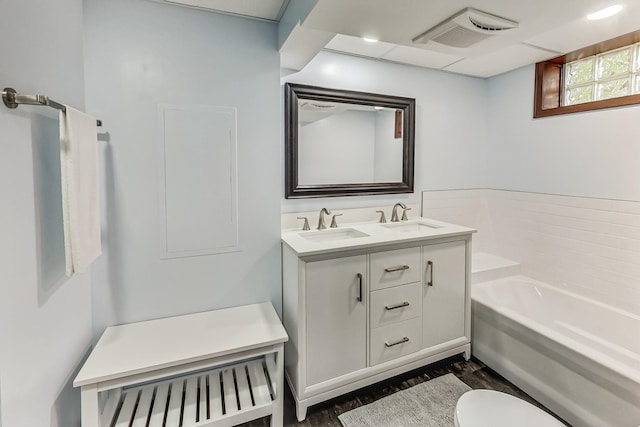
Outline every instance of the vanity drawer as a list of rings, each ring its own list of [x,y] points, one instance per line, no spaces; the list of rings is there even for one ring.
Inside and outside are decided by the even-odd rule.
[[[421,337],[422,333],[421,324],[421,318],[416,318],[385,326],[371,330],[370,351],[370,366],[394,359],[418,351],[421,347]]]
[[[421,282],[389,288],[371,292],[370,299],[370,326],[372,329],[417,317],[422,316],[422,299]]]
[[[421,281],[421,262],[420,247],[410,248],[370,254],[370,270],[371,290],[375,290],[382,289],[404,284]]]

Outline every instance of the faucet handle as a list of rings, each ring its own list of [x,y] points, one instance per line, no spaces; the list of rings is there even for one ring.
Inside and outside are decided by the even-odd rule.
[[[309,222],[307,217],[297,217],[297,219],[304,219],[304,222],[302,230],[305,231],[311,230],[310,229]]]
[[[336,221],[336,217],[338,216],[342,216],[343,214],[341,213],[339,214],[335,214],[332,216],[332,220],[330,226],[330,228],[337,228],[338,226]]]
[[[413,208],[405,208],[403,211],[402,218],[401,216],[401,221],[407,221],[408,219],[407,215],[407,211],[411,210]]]
[[[385,223],[387,222],[384,211],[382,210],[377,210],[376,212],[381,214],[379,221],[379,223]]]

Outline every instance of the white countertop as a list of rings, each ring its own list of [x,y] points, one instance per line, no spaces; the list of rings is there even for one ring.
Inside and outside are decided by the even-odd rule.
[[[318,230],[314,228],[308,231],[303,231],[299,229],[291,230],[283,230],[281,237],[282,242],[289,246],[298,256],[309,256],[349,250],[371,248],[385,245],[405,243],[469,234],[477,231],[471,228],[426,218],[413,218],[408,221],[382,224],[377,222],[356,223],[346,224],[334,229]],[[326,233],[327,238],[331,233],[344,234],[356,234],[363,233],[367,236],[330,240],[322,240],[322,233]],[[425,224],[428,226],[420,227],[416,224]],[[398,229],[403,227],[407,227],[402,232]],[[416,230],[410,230],[415,225]]]
[[[179,316],[109,327],[105,331],[75,379],[74,386],[80,386],[203,360],[280,343],[289,340],[286,332],[271,303],[262,303]]]

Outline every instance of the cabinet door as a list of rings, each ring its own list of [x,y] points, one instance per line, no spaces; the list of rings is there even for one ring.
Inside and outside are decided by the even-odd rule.
[[[306,369],[307,385],[316,384],[366,367],[366,301],[367,297],[366,276],[366,255],[306,263],[306,345],[307,365]]]
[[[465,336],[465,300],[466,290],[465,241],[457,241],[441,244],[423,246],[423,339],[422,344],[424,349]]]

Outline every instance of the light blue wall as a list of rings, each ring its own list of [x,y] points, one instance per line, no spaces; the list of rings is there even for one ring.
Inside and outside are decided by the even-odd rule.
[[[416,98],[415,175],[415,192],[411,194],[342,197],[314,199],[284,199],[282,190],[282,211],[287,212],[318,210],[323,207],[334,209],[371,206],[392,205],[398,201],[420,204],[421,191],[432,190],[484,187],[485,183],[485,153],[487,84],[485,80],[416,67],[332,53],[323,51],[301,71],[287,75],[282,81],[326,87]]]
[[[78,391],[72,388],[71,381],[91,342],[91,284],[88,272],[68,279],[64,275],[64,262],[61,211],[58,121],[56,111],[43,107],[22,106],[14,111],[0,105],[1,148],[0,163],[0,317],[0,365],[1,425],[50,427],[79,426],[80,397]],[[25,94],[47,94],[53,99],[80,109],[84,108],[82,0],[62,0],[51,2],[36,0],[0,1],[0,58],[0,87],[12,86]]]
[[[533,103],[534,66],[527,66],[511,72],[489,79],[489,97],[487,105],[487,181],[490,188],[629,200],[640,200],[640,106],[622,107],[536,119],[532,119]]]
[[[105,253],[92,270],[94,323],[96,335],[109,325],[270,300],[279,309],[281,300],[279,235],[281,156],[279,85],[279,57],[277,51],[277,24],[233,17],[144,0],[85,0],[85,41],[87,109],[104,120],[109,139],[102,154],[104,159],[104,203]],[[239,219],[241,252],[160,260],[159,176],[157,167],[159,144],[158,104],[180,104],[236,107],[238,128],[238,173]]]

